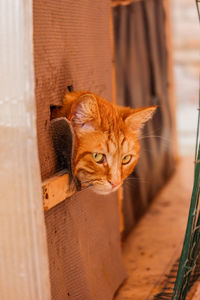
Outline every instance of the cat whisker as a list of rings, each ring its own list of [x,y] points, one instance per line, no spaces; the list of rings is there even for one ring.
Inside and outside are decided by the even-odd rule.
[[[102,180],[97,178],[96,179],[92,179],[83,181],[81,181],[81,184],[91,184],[89,183],[93,184],[97,182],[100,183],[98,182],[102,182]]]
[[[130,187],[131,188],[136,186],[136,182],[129,182],[131,181],[124,183],[123,187],[125,188],[129,187],[128,188]]]
[[[151,147],[151,150],[149,146],[149,148],[143,146],[141,150],[141,156],[142,158],[142,153],[150,153],[151,155],[151,153],[155,155],[154,151],[153,151]],[[169,143],[165,142],[167,143],[163,143],[162,145],[163,149],[168,149],[169,147]],[[155,145],[156,147],[158,146],[156,145]],[[161,147],[160,144],[159,147]]]
[[[81,181],[81,184],[86,184],[94,182],[96,180],[84,180],[86,181]]]
[[[71,196],[73,197],[77,195],[79,195],[87,190],[89,190],[91,187],[91,185],[83,188],[80,189],[82,190],[76,191],[76,193]]]
[[[86,186],[82,186],[81,189],[81,191],[83,191],[87,189],[92,187],[94,184],[98,182],[98,184],[101,184],[101,181],[103,185],[103,183],[101,179],[91,179],[89,180],[81,181],[81,184],[85,185],[86,183]]]
[[[140,140],[148,138],[158,138],[166,141],[168,142],[171,140],[168,138],[166,138],[162,136],[158,135],[146,135],[148,136],[142,135],[144,136],[139,137],[139,141]]]
[[[81,181],[82,184],[87,184],[87,186],[81,188],[81,190],[76,192],[73,196],[72,194],[72,197],[78,194],[79,195],[83,192],[87,190],[91,189],[91,188],[94,184],[94,183],[98,182],[98,184],[100,184],[104,185],[104,181],[100,179],[93,179],[89,180]]]
[[[126,177],[134,169],[134,164],[127,165],[131,160],[122,163],[115,160],[115,152],[125,155],[122,160],[127,156],[132,156],[124,154],[131,151],[129,144],[131,140],[135,145],[135,137],[126,130],[121,130],[121,128],[128,128],[134,132],[136,128],[142,128],[147,121],[152,118],[153,114],[157,106],[150,106],[137,110],[122,106],[118,107],[112,105],[107,101],[99,96],[90,92],[79,91],[81,92],[75,92],[67,93],[64,98],[63,106],[57,108],[51,112],[51,119],[64,117],[74,121],[71,124],[75,132],[74,137],[76,148],[72,166],[72,178],[70,177],[74,182],[78,190],[82,187],[77,193],[81,193],[88,189],[92,189],[97,192],[103,193],[105,188],[105,194],[114,191],[112,188],[119,186],[119,179],[115,173],[122,167],[124,171],[122,175]],[[156,134],[160,134],[162,130],[161,124],[158,125],[155,131],[153,126],[149,126],[149,130],[146,136],[142,135],[140,139],[157,138],[168,140]],[[107,162],[112,179],[109,184],[108,172],[104,162]],[[102,153],[100,145],[103,143],[105,144],[106,153]],[[136,157],[139,157],[138,147],[134,146]],[[141,181],[141,179],[129,178],[128,181]],[[142,150],[148,143],[142,142]],[[159,146],[156,140],[154,142],[156,149]],[[155,148],[149,145],[150,152]],[[111,156],[113,160],[106,159]],[[97,132],[93,132],[98,126]],[[99,148],[101,152],[96,152]],[[103,139],[100,137],[103,133]],[[163,143],[160,143],[163,149]],[[101,178],[93,178],[98,176]],[[84,179],[81,182],[80,178]]]
[[[148,181],[144,179],[140,178],[129,177],[124,180],[125,185],[129,180],[129,182],[132,181],[139,182],[148,183]]]

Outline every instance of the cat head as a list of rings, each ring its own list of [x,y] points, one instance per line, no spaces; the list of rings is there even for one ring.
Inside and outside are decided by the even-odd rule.
[[[137,109],[133,109],[126,107],[122,107],[114,105],[96,95],[90,94],[84,94],[73,104],[69,117],[75,132],[75,149],[74,172],[81,183],[82,187],[90,186],[96,193],[103,194],[108,194],[117,190],[123,182],[126,177],[132,172],[138,160],[140,151],[139,138],[140,132],[145,123],[151,118],[156,108],[155,106]]]

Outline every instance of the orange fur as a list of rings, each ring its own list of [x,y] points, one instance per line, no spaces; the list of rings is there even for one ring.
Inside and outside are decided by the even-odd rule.
[[[74,173],[81,182],[83,186],[92,186],[93,190],[102,194],[107,194],[116,190],[122,184],[124,179],[132,172],[139,158],[140,147],[138,139],[141,129],[144,125],[151,117],[156,108],[155,106],[144,108],[133,109],[128,107],[122,107],[115,105],[100,97],[90,92],[74,92],[65,95],[64,104],[61,108],[55,110],[53,114],[53,118],[64,116],[71,121],[75,132],[75,146]],[[103,163],[97,163],[92,156],[93,153],[99,153],[103,154],[105,158]],[[123,166],[122,162],[123,156],[131,155],[131,162]]]

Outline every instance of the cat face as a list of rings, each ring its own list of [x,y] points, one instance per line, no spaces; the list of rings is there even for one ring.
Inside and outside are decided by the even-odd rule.
[[[139,155],[139,145],[137,137],[132,134],[129,130],[124,130],[122,129],[117,132],[101,131],[92,132],[82,136],[79,142],[78,151],[74,163],[74,171],[76,175],[81,182],[83,186],[91,185],[91,188],[96,192],[102,194],[107,194],[116,191],[122,183],[125,178],[132,172],[137,162]]]
[[[140,147],[138,139],[141,127],[151,116],[156,107],[151,107],[135,110],[128,108],[115,106],[103,99],[90,94],[85,94],[73,105],[69,119],[71,120],[75,133],[75,147],[74,172],[83,187],[91,186],[91,189],[100,194],[108,194],[117,190],[123,182],[126,177],[132,172],[138,160],[139,156]]]

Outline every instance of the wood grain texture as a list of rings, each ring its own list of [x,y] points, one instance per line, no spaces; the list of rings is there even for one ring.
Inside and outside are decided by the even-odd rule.
[[[111,39],[112,57],[112,102],[115,104],[117,104],[117,100],[116,89],[117,91],[116,84],[116,76],[115,57],[115,52],[114,37],[113,18],[113,11],[111,7],[110,14],[110,29]],[[118,191],[118,203],[119,207],[120,223],[120,232],[122,236],[122,234],[124,229],[124,225],[123,206],[123,189],[121,186]]]
[[[123,207],[123,187],[120,187],[118,190],[118,201],[119,209],[120,225],[120,231],[121,237],[124,229],[124,222]]]
[[[172,151],[175,159],[177,159],[178,155],[177,135],[176,126],[176,108],[174,80],[173,63],[174,65],[173,56],[172,33],[171,16],[171,6],[170,8],[171,1],[169,0],[163,0],[163,7],[165,14],[165,38],[166,42],[167,60],[168,85],[167,86],[169,103],[169,107],[171,116],[172,128],[172,137],[173,141],[172,146]]]
[[[111,4],[113,8],[114,7],[121,5],[128,5],[135,2],[144,1],[142,0],[112,0]]]
[[[67,174],[64,169],[63,171],[59,172],[54,176],[49,179],[44,181],[42,185],[43,191],[43,202],[44,210],[46,211],[50,209],[75,193],[76,189],[74,184],[72,182],[71,186],[70,183],[69,174]]]

